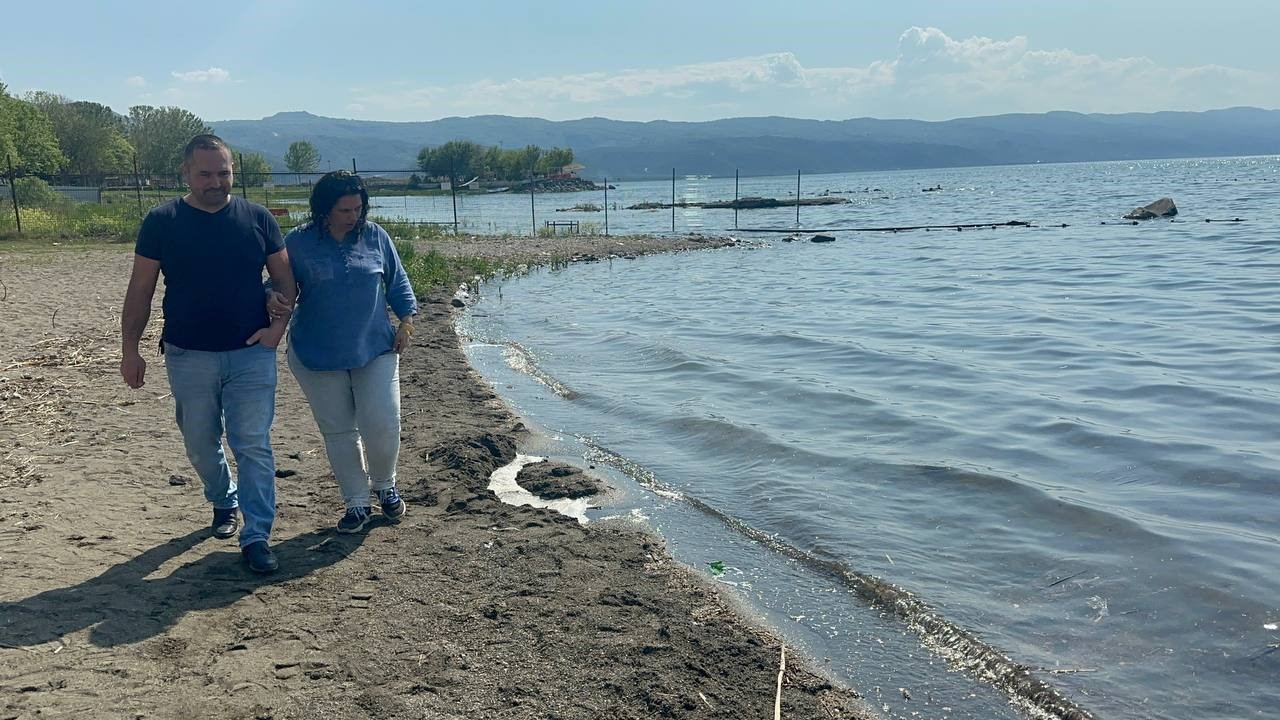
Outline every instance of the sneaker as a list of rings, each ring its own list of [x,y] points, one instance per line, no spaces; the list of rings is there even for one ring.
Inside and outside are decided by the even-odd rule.
[[[250,571],[261,574],[271,573],[278,569],[278,563],[273,553],[269,548],[266,541],[257,541],[242,547],[242,553]]]
[[[233,537],[240,528],[240,521],[237,507],[223,509],[214,508],[211,528],[213,537],[220,539],[227,539]]]
[[[348,508],[343,516],[337,524],[336,529],[337,533],[350,534],[357,533],[363,531],[371,519],[370,508],[364,507],[357,507],[353,508]]]
[[[390,520],[397,520],[404,516],[407,508],[405,503],[395,487],[391,487],[377,492],[383,515]]]

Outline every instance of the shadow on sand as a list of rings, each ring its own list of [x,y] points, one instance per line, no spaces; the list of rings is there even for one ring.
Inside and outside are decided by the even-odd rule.
[[[162,577],[150,578],[163,564],[187,552],[209,537],[209,530],[204,528],[172,539],[75,586],[51,590],[14,602],[0,602],[0,647],[18,648],[38,645],[58,639],[68,633],[93,626],[89,639],[95,646],[110,647],[137,642],[164,632],[188,612],[227,606],[262,587],[299,578],[342,560],[363,542],[365,534],[335,535],[329,530],[308,532],[273,545],[281,569],[269,575],[257,575],[249,571],[241,560],[238,548],[210,553]]]

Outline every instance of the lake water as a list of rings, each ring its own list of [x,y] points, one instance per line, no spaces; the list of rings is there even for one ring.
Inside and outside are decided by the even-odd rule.
[[[589,460],[620,488],[617,498],[590,516],[639,518],[663,534],[676,557],[712,576],[711,562],[724,564],[719,580],[792,643],[854,686],[886,717],[959,718],[1043,717],[1192,718],[1276,717],[1280,688],[1280,157],[1021,166],[805,177],[802,194],[844,194],[852,204],[800,209],[804,227],[834,229],[835,243],[782,242],[782,234],[733,233],[748,243],[728,249],[586,263],[486,285],[482,300],[459,322],[472,359],[500,393],[546,435],[538,454]],[[470,217],[529,231],[528,197],[468,199]],[[610,211],[611,233],[669,229],[670,211]],[[732,210],[677,210],[677,229],[721,233],[734,226]],[[1000,222],[1026,220],[1034,226],[888,233],[840,228]],[[1122,213],[1166,195],[1178,202],[1177,221],[1121,222]],[[732,199],[734,179],[681,178],[677,196]],[[618,184],[619,203],[670,199],[670,181]],[[792,227],[795,209],[740,211],[741,227]],[[740,194],[787,197],[795,177],[743,180]],[[563,207],[590,200],[580,194],[536,198]]]

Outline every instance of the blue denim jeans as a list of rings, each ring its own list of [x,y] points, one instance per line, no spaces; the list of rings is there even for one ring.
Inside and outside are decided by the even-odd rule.
[[[324,438],[328,459],[347,508],[370,506],[370,493],[395,486],[400,434],[399,354],[393,353],[380,355],[361,368],[333,371],[314,371],[305,367],[293,352],[288,353],[288,364],[309,402],[313,415]]]
[[[244,517],[239,540],[241,546],[268,540],[275,517],[275,467],[269,432],[274,416],[277,371],[275,350],[258,344],[234,351],[212,352],[188,350],[165,342],[165,362],[171,390],[175,399],[177,424],[183,436],[187,456],[203,484],[206,499],[218,510],[239,507]],[[223,433],[237,463],[238,482],[232,475],[223,450]]]

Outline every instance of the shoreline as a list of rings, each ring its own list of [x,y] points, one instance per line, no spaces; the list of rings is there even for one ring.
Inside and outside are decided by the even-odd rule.
[[[0,307],[0,441],[7,449],[0,471],[0,562],[10,569],[0,599],[0,718],[116,713],[119,717],[430,718],[772,717],[782,645],[704,577],[671,559],[657,537],[635,526],[582,525],[554,511],[502,504],[487,488],[492,471],[513,461],[529,431],[468,363],[452,324],[450,297],[437,291],[424,302],[413,346],[402,361],[403,435],[399,480],[410,509],[399,526],[374,525],[365,536],[338,536],[331,532],[341,507],[313,421],[282,358],[273,445],[277,457],[279,514],[273,538],[282,570],[257,578],[242,567],[233,543],[207,539],[207,508],[183,454],[160,359],[149,353],[148,385],[131,392],[118,380],[118,312],[128,271],[129,252],[116,249],[49,254],[30,264],[0,246],[0,273],[8,292]],[[418,244],[441,252],[536,263],[547,257],[598,259],[728,245],[728,238],[464,238]],[[857,693],[822,677],[813,662],[787,657],[781,696],[783,718],[871,718]],[[156,312],[147,338],[159,332]]]

